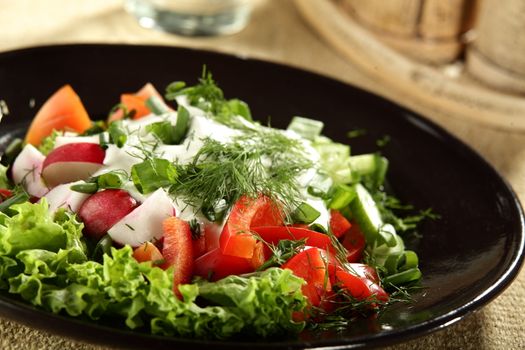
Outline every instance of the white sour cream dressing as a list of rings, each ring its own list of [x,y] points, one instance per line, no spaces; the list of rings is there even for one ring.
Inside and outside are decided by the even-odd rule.
[[[203,145],[206,138],[210,138],[223,143],[231,142],[233,137],[242,133],[240,131],[230,128],[207,117],[204,111],[189,105],[185,97],[181,96],[177,99],[178,103],[186,108],[190,114],[190,123],[187,136],[181,145],[158,145],[153,135],[147,133],[146,129],[147,125],[163,121],[169,121],[173,126],[177,122],[177,112],[171,112],[161,115],[152,114],[138,120],[124,120],[123,124],[129,134],[125,145],[121,149],[112,143],[108,145],[103,165],[94,175],[95,176],[115,170],[124,170],[127,174],[131,173],[132,166],[143,161],[145,152],[150,152],[154,150],[155,155],[180,164],[186,164],[192,161],[194,157]],[[297,180],[299,184],[303,189],[303,200],[321,213],[314,223],[328,227],[330,218],[330,214],[322,199],[309,195],[306,190],[309,184],[316,175],[317,170],[313,168],[298,175]],[[208,221],[191,206],[186,203],[180,198],[175,198],[172,203],[176,209],[177,216],[184,220],[195,218],[202,222]],[[316,150],[311,146],[309,141],[302,139],[296,132],[283,130],[284,134],[291,138],[298,139],[303,143],[305,155],[316,165],[320,157]],[[145,201],[148,196],[140,193],[135,187],[131,181],[122,186],[132,197],[141,202]],[[247,127],[254,127],[251,123],[246,120]],[[96,142],[92,138],[90,142]]]

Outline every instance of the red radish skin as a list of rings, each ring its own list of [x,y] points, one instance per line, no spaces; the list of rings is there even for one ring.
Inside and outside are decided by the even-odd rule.
[[[42,175],[48,185],[54,187],[60,184],[83,180],[88,178],[102,166],[105,156],[105,152],[98,144],[90,143],[70,143],[59,147],[53,150],[45,159],[42,168]]]
[[[80,208],[78,214],[84,225],[84,234],[95,239],[99,239],[116,223],[137,207],[137,203],[135,199],[129,195],[129,193],[123,190],[107,189],[96,193],[86,199]]]

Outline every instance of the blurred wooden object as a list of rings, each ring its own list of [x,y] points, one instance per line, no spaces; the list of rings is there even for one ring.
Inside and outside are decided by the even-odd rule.
[[[489,88],[465,74],[463,63],[459,61],[452,64],[438,66],[425,63],[415,59],[392,48],[345,11],[341,9],[341,0],[295,0],[295,4],[303,16],[322,37],[338,51],[372,77],[389,88],[400,92],[406,96],[405,100],[410,100],[468,122],[482,124],[489,127],[514,133],[525,133],[525,98]],[[399,0],[384,0],[384,4]],[[363,0],[363,2],[374,2],[379,0]],[[403,103],[402,99],[397,101]]]
[[[464,46],[463,34],[472,26],[472,14],[475,9],[476,0],[355,0],[338,0],[352,15],[355,19],[369,29],[381,40],[390,46],[407,55],[419,60],[436,64],[451,62],[459,56]]]
[[[525,0],[485,0],[481,3],[478,21],[476,27],[476,39],[469,47],[467,51],[467,70],[478,79],[490,85],[500,89],[516,93],[525,93]]]

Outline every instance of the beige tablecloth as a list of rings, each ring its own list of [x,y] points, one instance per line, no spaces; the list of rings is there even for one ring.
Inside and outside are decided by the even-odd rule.
[[[90,42],[158,44],[204,48],[243,56],[260,58],[280,62],[318,72],[364,88],[394,100],[434,120],[469,144],[489,160],[514,187],[523,202],[525,198],[525,135],[517,132],[496,130],[464,120],[454,115],[446,115],[438,110],[429,108],[392,89],[386,89],[381,83],[370,78],[342,58],[304,22],[290,0],[255,0],[256,6],[251,22],[243,32],[231,36],[208,38],[184,38],[139,27],[134,19],[123,10],[122,2],[118,0],[0,0],[0,51],[43,44]],[[442,330],[397,346],[402,349],[445,348],[470,349],[525,349],[525,343],[525,274],[523,270],[512,285],[491,303],[455,324]],[[103,349],[103,347],[82,343],[36,330],[0,318],[0,349]]]

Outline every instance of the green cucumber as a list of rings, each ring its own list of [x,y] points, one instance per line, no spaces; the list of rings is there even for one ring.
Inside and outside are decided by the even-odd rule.
[[[388,167],[388,160],[384,157],[378,154],[364,154],[352,156],[348,159],[348,164],[354,176],[354,179],[359,180],[359,178],[363,178],[371,187],[376,188],[383,184]]]
[[[354,218],[365,236],[367,243],[371,245],[377,238],[379,233],[380,228],[384,225],[380,212],[374,200],[366,188],[362,185],[358,183],[355,186],[356,195],[350,204],[350,208]]]

